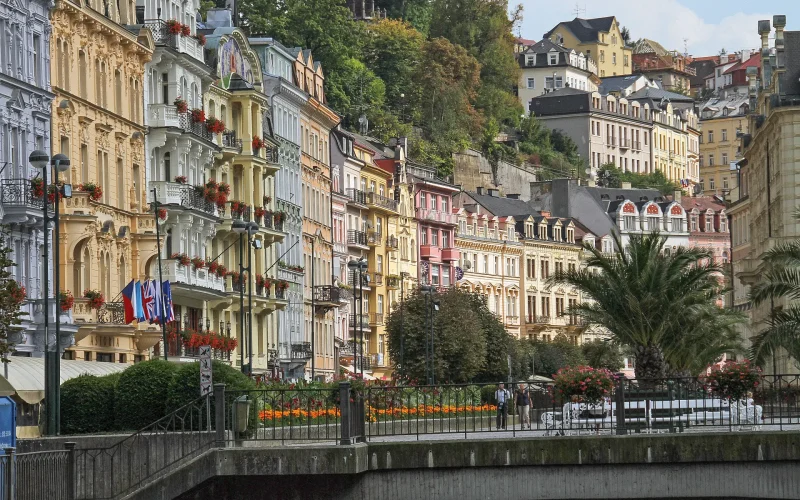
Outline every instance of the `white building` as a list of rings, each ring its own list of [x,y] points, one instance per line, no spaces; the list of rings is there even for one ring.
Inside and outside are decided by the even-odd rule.
[[[518,55],[521,73],[518,89],[518,94],[521,104],[527,108],[531,99],[552,90],[568,87],[586,91],[595,91],[600,81],[596,75],[597,70],[595,62],[584,54],[557,44],[547,38],[529,47]]]

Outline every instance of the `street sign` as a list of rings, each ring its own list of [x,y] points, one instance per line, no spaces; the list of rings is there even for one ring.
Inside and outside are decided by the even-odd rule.
[[[16,448],[16,404],[9,396],[4,396],[0,398],[0,449],[7,448]]]
[[[212,377],[211,347],[207,345],[200,347],[200,387],[201,397],[211,393],[213,384]]]

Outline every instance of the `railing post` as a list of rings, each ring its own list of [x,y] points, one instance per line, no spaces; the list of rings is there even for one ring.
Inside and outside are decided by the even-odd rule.
[[[351,422],[352,418],[350,400],[350,382],[342,382],[339,384],[340,402],[340,436],[341,434],[340,443],[342,445],[351,445],[353,442],[351,431],[352,427]]]
[[[4,448],[7,459],[6,460],[4,474],[6,479],[5,492],[4,490],[5,500],[15,500],[16,496],[15,487],[16,480],[15,469],[15,448],[11,447]]]
[[[615,396],[616,412],[616,427],[617,425],[616,434],[619,435],[625,435],[627,434],[625,426],[625,409],[624,405],[625,401],[624,392],[624,380],[621,376],[616,382]]]
[[[67,460],[67,500],[71,500],[75,498],[76,471],[75,464],[75,452],[76,442],[65,442],[64,446],[68,453]]]
[[[215,435],[216,447],[225,447],[225,384],[214,384],[213,389],[213,394],[215,402]]]

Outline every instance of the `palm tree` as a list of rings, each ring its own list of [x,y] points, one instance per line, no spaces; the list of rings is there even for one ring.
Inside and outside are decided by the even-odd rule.
[[[760,282],[751,288],[750,298],[754,305],[761,304],[769,300],[772,306],[776,299],[800,300],[800,241],[780,244],[763,255],[764,269]],[[773,307],[771,316],[766,328],[752,339],[750,355],[753,362],[762,364],[779,349],[783,347],[795,360],[800,360],[800,304],[791,304],[787,308]],[[800,218],[800,210],[795,215]]]
[[[605,327],[615,341],[632,349],[636,361],[635,374],[638,379],[652,379],[687,370],[697,371],[718,359],[720,354],[736,348],[739,341],[726,335],[714,336],[714,332],[721,327],[727,332],[742,320],[741,316],[715,306],[716,299],[723,292],[720,280],[722,269],[713,263],[710,251],[694,248],[680,248],[668,254],[664,253],[665,238],[656,233],[632,236],[625,251],[608,255],[591,246],[585,247],[589,254],[585,268],[556,273],[548,282],[569,285],[581,291],[588,300],[573,308],[587,321]],[[616,248],[623,248],[620,239],[615,234]],[[698,341],[708,342],[709,346],[696,346]]]

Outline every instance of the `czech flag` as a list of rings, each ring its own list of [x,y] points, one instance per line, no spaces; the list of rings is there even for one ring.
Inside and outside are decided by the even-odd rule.
[[[134,279],[122,290],[125,319],[125,323],[127,324],[131,323],[135,319],[137,319],[136,312],[137,308]]]

